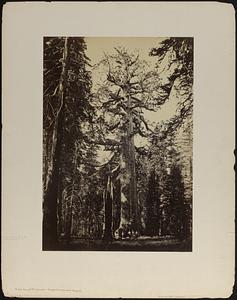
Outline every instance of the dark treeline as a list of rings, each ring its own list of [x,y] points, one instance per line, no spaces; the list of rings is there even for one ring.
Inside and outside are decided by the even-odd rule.
[[[193,70],[193,40],[188,38],[169,38],[160,43],[158,47],[154,46],[149,54],[157,58],[157,64],[153,69],[147,67],[146,61],[141,60],[138,53],[129,53],[125,48],[115,48],[113,54],[105,54],[104,59],[95,67],[103,70],[104,78],[94,92],[92,88],[92,75],[93,69],[86,54],[86,43],[83,37],[45,37],[44,41],[43,124],[43,250],[57,249],[59,244],[63,242],[69,245],[72,239],[88,239],[105,241],[139,239],[139,237],[174,238],[180,241],[191,239],[192,231],[192,98]],[[179,99],[175,115],[167,121],[158,121],[153,127],[145,116],[144,111],[156,112],[169,100],[172,93]],[[135,139],[138,135],[148,141],[145,147],[137,147]],[[102,163],[98,157],[102,150],[109,154],[107,161]],[[162,72],[164,64],[167,72]]]

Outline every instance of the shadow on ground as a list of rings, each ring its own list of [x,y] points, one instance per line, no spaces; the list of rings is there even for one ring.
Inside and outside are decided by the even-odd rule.
[[[60,241],[56,249],[52,250],[67,251],[154,251],[152,252],[161,251],[186,252],[192,251],[192,243],[191,239],[189,239],[182,241],[177,240],[172,238],[168,239],[142,238],[143,237],[132,240],[131,239],[125,240],[116,240],[109,242],[104,241],[100,239],[95,240],[85,239],[80,239],[74,238],[68,243],[64,240]]]

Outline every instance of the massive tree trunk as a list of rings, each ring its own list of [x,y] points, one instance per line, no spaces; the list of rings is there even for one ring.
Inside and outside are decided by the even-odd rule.
[[[60,105],[57,113],[55,117],[52,140],[51,156],[48,160],[48,170],[44,195],[43,210],[43,250],[50,250],[55,248],[57,244],[57,202],[58,196],[59,174],[59,164],[61,152],[61,139],[62,135],[64,118],[65,98],[65,80],[67,72],[67,62],[66,64],[68,49],[68,38],[65,38],[64,51],[63,56],[63,66],[60,80],[58,90],[58,97]]]
[[[136,177],[135,156],[135,152],[133,128],[133,121],[131,109],[131,101],[130,96],[131,95],[127,94],[127,129],[122,142],[122,148],[121,159],[120,163],[122,176],[121,177],[121,214],[120,229],[124,230],[126,235],[126,231],[138,231],[139,226],[138,217],[137,189]]]

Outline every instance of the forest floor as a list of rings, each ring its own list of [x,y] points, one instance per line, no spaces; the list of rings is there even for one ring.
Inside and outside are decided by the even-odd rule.
[[[82,239],[74,238],[68,243],[62,239],[60,242],[60,246],[58,250],[79,251],[155,251],[172,251],[179,252],[192,251],[192,243],[191,239],[189,239],[182,241],[173,238],[155,237],[146,237],[142,236],[135,239],[131,239],[115,240],[109,242],[99,239]]]

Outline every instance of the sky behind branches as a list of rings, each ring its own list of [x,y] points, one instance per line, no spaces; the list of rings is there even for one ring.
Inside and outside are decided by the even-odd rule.
[[[149,56],[150,49],[154,47],[158,47],[161,41],[165,39],[165,37],[86,37],[85,41],[87,45],[86,55],[89,57],[91,66],[94,66],[100,62],[104,57],[105,54],[113,54],[115,50],[113,49],[121,47],[126,49],[130,52],[138,52],[140,59],[147,61],[151,67],[155,67],[157,60],[157,56]],[[155,125],[156,123],[170,119],[175,113],[176,108],[177,100],[171,92],[170,99],[155,112],[149,111],[144,110],[144,116],[147,120]],[[93,89],[95,90],[99,82],[101,77],[98,70],[92,68],[92,75]],[[145,146],[147,143],[147,139],[140,137],[138,134],[135,138],[135,145],[139,147],[140,146]],[[105,154],[101,154],[101,161],[105,160],[107,156],[109,157],[110,153]]]

